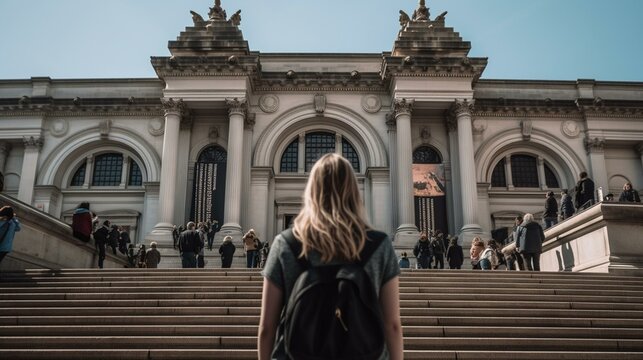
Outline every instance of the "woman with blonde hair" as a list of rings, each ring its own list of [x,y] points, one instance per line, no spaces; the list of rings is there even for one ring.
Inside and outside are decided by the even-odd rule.
[[[402,331],[399,306],[399,268],[392,244],[386,234],[371,230],[365,217],[365,211],[354,172],[350,163],[338,154],[328,154],[321,157],[312,168],[303,197],[303,208],[295,220],[291,231],[286,230],[274,239],[263,273],[264,277],[261,312],[258,336],[258,359],[283,358],[295,358],[282,335],[291,333],[287,319],[293,304],[299,300],[297,287],[304,277],[312,271],[321,272],[334,266],[339,266],[343,269],[357,269],[368,278],[370,287],[381,321],[384,344],[379,344],[380,350],[374,358],[379,359],[403,359]],[[348,314],[343,314],[339,305],[330,317],[338,321],[332,328],[356,329],[363,325],[343,321]],[[312,332],[326,324],[325,317],[315,319],[311,318],[306,329]],[[321,353],[316,355],[320,358],[337,357]],[[285,308],[285,315],[280,323],[280,315]],[[323,347],[322,351],[334,351]],[[319,303],[327,300],[319,298]],[[363,319],[365,323],[371,319]],[[348,310],[355,311],[354,307]]]

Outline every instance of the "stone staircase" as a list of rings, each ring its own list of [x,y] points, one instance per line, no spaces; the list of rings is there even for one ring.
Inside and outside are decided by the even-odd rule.
[[[106,269],[102,270],[33,270],[0,274],[0,359],[255,359],[262,278],[257,270],[223,269]],[[405,359],[643,359],[643,278],[600,274],[457,271],[434,271],[414,270],[402,272],[401,281],[401,312],[404,329]]]

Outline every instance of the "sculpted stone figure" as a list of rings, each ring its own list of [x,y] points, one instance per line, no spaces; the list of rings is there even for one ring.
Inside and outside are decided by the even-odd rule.
[[[194,11],[190,11],[191,15],[192,13],[192,18],[195,27],[204,27],[206,22],[205,21],[202,16]]]
[[[410,21],[411,20],[408,14],[402,10],[399,11],[400,14],[399,21],[402,28],[406,27]]]
[[[418,8],[414,11],[412,19],[414,21],[428,21],[430,15],[429,10],[425,5],[425,0],[420,0],[419,3]]]
[[[209,15],[209,20],[213,21],[218,20],[225,20],[227,19],[227,15],[225,10],[221,7],[221,0],[215,0],[215,6],[210,8]]]
[[[240,17],[241,10],[239,10],[236,12],[231,16],[229,21],[235,26],[239,26],[241,22],[241,15]]]
[[[446,15],[447,15],[448,11],[444,11],[444,12],[437,16],[434,20],[435,21],[442,21],[444,20]]]

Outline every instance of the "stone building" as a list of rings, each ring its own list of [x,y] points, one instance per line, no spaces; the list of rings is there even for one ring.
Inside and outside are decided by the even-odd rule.
[[[282,54],[253,52],[241,32],[239,11],[229,18],[217,2],[205,18],[193,11],[193,23],[168,44],[171,57],[151,57],[158,79],[52,79],[0,80],[0,170],[4,178],[4,192],[57,218],[68,220],[77,204],[87,200],[98,215],[128,228],[136,241],[153,240],[171,246],[170,226],[192,220],[216,220],[223,233],[239,238],[243,231],[253,227],[261,238],[269,239],[288,226],[302,204],[300,198],[312,163],[324,153],[339,152],[351,161],[356,172],[372,224],[394,236],[398,248],[412,245],[420,230],[437,229],[462,236],[465,243],[476,233],[489,237],[493,231],[512,225],[512,217],[527,212],[542,213],[546,191],[573,188],[580,172],[585,170],[604,191],[618,195],[627,180],[639,188],[643,185],[643,83],[595,81],[537,81],[480,79],[488,59],[467,56],[472,45],[446,24],[445,14],[433,18],[422,0],[411,18],[400,11],[400,30],[392,50],[371,54]]]

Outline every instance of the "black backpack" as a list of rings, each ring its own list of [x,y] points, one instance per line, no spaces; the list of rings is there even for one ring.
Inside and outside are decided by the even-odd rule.
[[[287,303],[282,312],[273,358],[302,360],[341,359],[377,359],[383,354],[385,341],[383,321],[378,298],[372,283],[363,266],[386,237],[384,233],[370,231],[366,234],[369,240],[360,254],[360,261],[346,264],[314,266],[304,258],[297,259],[302,271],[296,281]],[[288,229],[281,234],[297,257],[301,252],[302,244],[293,237],[292,230]]]

